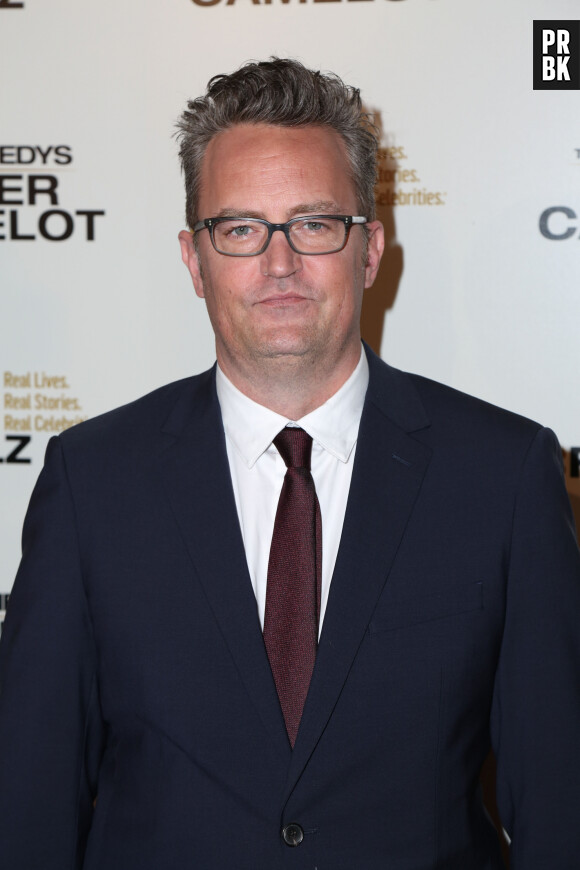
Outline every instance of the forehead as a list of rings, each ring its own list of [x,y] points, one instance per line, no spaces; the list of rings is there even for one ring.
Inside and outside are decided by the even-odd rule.
[[[228,209],[246,209],[254,213],[278,219],[299,206],[314,203],[326,203],[338,212],[352,213],[356,206],[356,197],[345,146],[341,138],[333,129],[323,126],[313,126],[293,128],[261,124],[251,125],[246,124],[235,126],[215,136],[209,144],[202,163],[199,207],[200,217],[216,216]]]

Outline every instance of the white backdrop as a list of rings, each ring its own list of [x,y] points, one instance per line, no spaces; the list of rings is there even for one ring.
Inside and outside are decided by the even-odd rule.
[[[490,0],[468,3],[461,0],[218,0],[211,5],[200,0],[22,0],[0,0],[0,279],[1,283],[0,356],[2,416],[0,420],[0,594],[9,592],[18,560],[21,521],[50,433],[129,400],[165,382],[205,369],[213,362],[213,339],[203,302],[195,297],[179,255],[177,233],[184,225],[184,204],[172,126],[188,98],[202,93],[209,76],[273,54],[298,57],[308,65],[334,71],[361,88],[367,105],[380,114],[385,148],[378,198],[393,238],[388,261],[368,299],[364,323],[367,337],[389,362],[445,382],[551,425],[567,449],[580,443],[579,377],[580,91],[532,90],[532,20],[570,20],[580,11],[579,0]],[[569,239],[550,238],[540,232],[540,216],[550,207],[566,208],[550,216],[546,231],[553,236],[575,228]]]

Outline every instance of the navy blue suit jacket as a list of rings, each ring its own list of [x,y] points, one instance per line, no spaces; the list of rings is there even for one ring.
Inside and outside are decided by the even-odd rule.
[[[144,399],[67,431],[53,440],[25,522],[23,557],[0,646],[0,863],[8,870],[264,870],[490,870],[502,866],[496,834],[482,807],[477,777],[492,743],[498,761],[498,804],[511,838],[514,870],[577,870],[580,852],[580,562],[555,437],[531,422],[427,380],[391,369],[369,352],[370,373],[344,527],[314,672],[294,752],[290,750],[261,632],[236,513],[213,371],[164,387]],[[304,840],[296,848],[287,847],[279,832],[290,821],[303,826]]]

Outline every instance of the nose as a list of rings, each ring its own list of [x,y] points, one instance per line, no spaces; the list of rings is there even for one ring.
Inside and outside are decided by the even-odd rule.
[[[261,257],[262,263],[262,274],[272,277],[281,278],[290,276],[300,269],[301,265],[300,255],[293,251],[288,242],[283,231],[277,230],[272,233],[268,247]]]

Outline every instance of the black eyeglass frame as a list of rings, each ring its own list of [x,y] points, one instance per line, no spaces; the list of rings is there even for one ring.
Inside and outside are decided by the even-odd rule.
[[[368,223],[368,218],[361,216],[330,214],[307,215],[294,218],[284,223],[273,223],[264,219],[255,218],[226,216],[201,220],[190,231],[192,236],[204,229],[209,229],[211,242],[216,252],[225,256],[238,257],[247,257],[258,256],[266,251],[274,232],[279,231],[283,232],[289,245],[294,252],[302,256],[323,256],[340,252],[347,244],[351,228],[355,225],[364,225]],[[332,219],[341,221],[345,227],[345,234],[343,244],[339,247],[330,251],[318,252],[312,251],[308,252],[300,251],[296,248],[290,236],[290,228],[293,224],[303,221],[314,221],[323,219]],[[259,250],[249,253],[243,253],[227,252],[219,249],[216,244],[214,236],[215,226],[220,223],[233,220],[242,221],[246,220],[264,225],[268,228],[268,235],[263,245]]]

